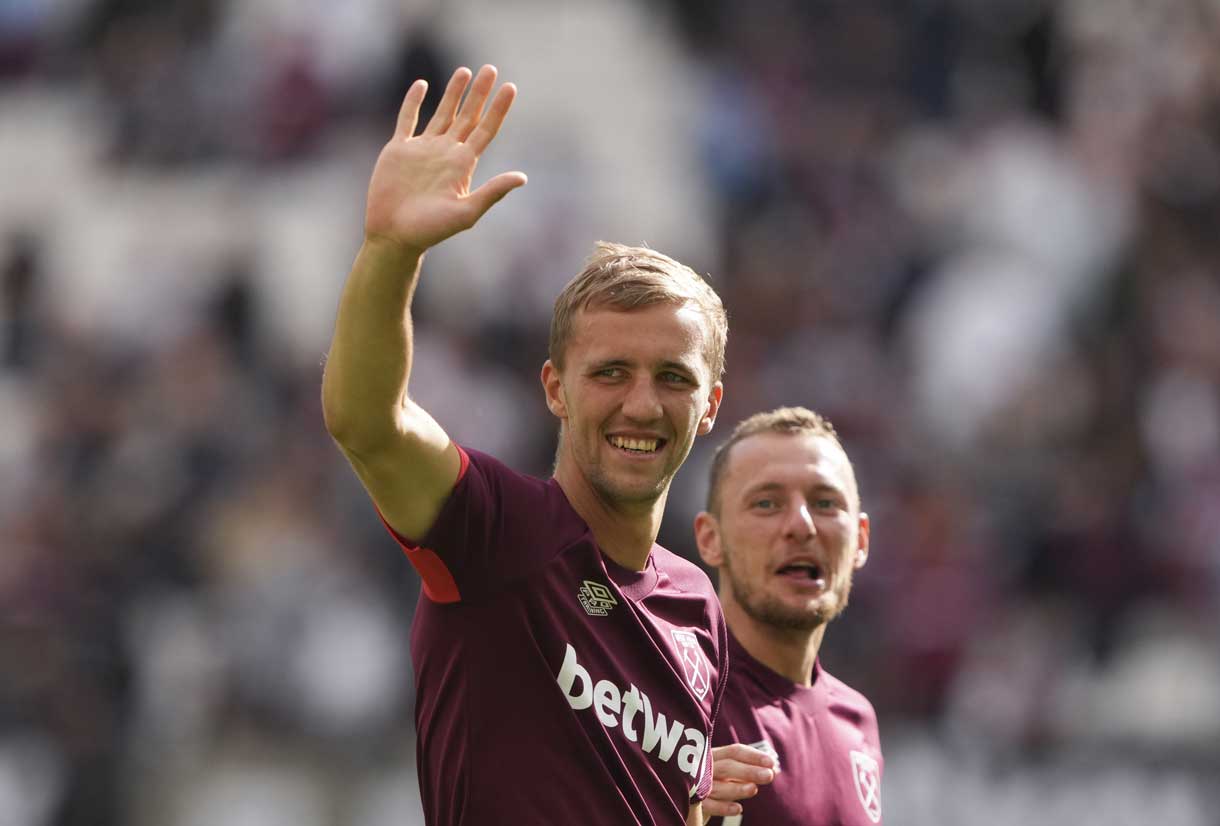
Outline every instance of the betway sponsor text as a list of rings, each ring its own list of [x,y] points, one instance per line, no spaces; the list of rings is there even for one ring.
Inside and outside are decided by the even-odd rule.
[[[591,708],[599,721],[606,728],[619,728],[625,738],[634,743],[646,753],[668,763],[677,749],[677,766],[695,780],[703,763],[707,740],[704,733],[677,720],[671,720],[659,710],[654,710],[649,696],[632,684],[625,690],[604,678],[594,682],[587,669],[578,663],[576,650],[567,643],[564,659],[557,677],[558,684],[573,709],[579,711]]]

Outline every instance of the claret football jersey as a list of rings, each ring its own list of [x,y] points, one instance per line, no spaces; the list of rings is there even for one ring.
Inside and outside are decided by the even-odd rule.
[[[780,767],[772,784],[760,786],[756,796],[742,801],[742,814],[708,821],[713,826],[874,826],[882,822],[880,787],[883,764],[875,712],[867,698],[815,665],[811,687],[800,686],[754,659],[730,636],[731,677],[714,735],[714,746],[743,743],[770,753]]]
[[[557,482],[520,475],[488,455],[463,449],[461,474],[434,527],[417,544],[395,535],[423,580],[424,595],[417,608],[410,638],[416,681],[417,756],[422,801],[428,826],[499,823],[610,826],[685,824],[690,805],[709,794],[711,783],[710,735],[727,679],[727,632],[711,582],[698,567],[656,545],[643,572],[624,569],[601,553],[588,526],[571,507]]]

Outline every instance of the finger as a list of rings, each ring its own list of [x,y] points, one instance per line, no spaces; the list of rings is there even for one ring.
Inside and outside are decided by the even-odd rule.
[[[709,797],[703,800],[703,811],[705,819],[712,817],[727,817],[739,814],[743,811],[741,805],[735,802],[726,802],[713,799]]]
[[[402,138],[409,138],[413,136],[417,124],[420,107],[426,95],[427,89],[427,82],[422,79],[416,79],[410,86],[405,96],[398,115],[395,136]]]
[[[517,89],[513,83],[505,83],[498,90],[488,110],[486,115],[478,126],[469,136],[466,142],[477,154],[481,154],[497,135],[504,120],[516,97]]]
[[[472,76],[469,69],[465,67],[459,67],[450,78],[442,98],[436,110],[425,129],[423,134],[434,135],[444,134],[452,126],[453,120],[463,93]]]
[[[497,72],[496,67],[489,65],[484,65],[476,75],[469,91],[456,117],[453,132],[454,136],[460,141],[465,141],[478,124],[487,100],[495,83]]]
[[[758,791],[758,786],[752,783],[716,781],[713,785],[710,797],[725,802],[744,799],[756,795]]]
[[[524,185],[528,180],[522,172],[508,172],[496,176],[486,182],[467,196],[469,202],[474,210],[473,220],[476,221],[501,199],[514,189]]]
[[[773,768],[775,761],[768,753],[756,748],[739,743],[713,748],[713,760],[731,759],[742,763],[767,768]]]
[[[714,780],[729,780],[742,781],[766,784],[771,783],[774,779],[774,770],[743,763],[733,760],[720,759],[714,762]]]

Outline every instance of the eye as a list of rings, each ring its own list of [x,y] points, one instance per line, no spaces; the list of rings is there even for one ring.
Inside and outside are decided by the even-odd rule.
[[[839,510],[840,506],[839,500],[832,498],[822,497],[814,500],[812,504],[815,509],[819,511],[835,511]]]
[[[609,378],[614,379],[623,378],[626,374],[622,367],[604,367],[595,371],[593,375],[596,377]]]
[[[684,385],[692,383],[687,377],[672,371],[666,371],[660,374],[661,380],[669,384],[680,385]]]
[[[778,502],[771,498],[764,497],[753,501],[751,504],[752,509],[764,511],[772,511],[778,508],[779,506]]]

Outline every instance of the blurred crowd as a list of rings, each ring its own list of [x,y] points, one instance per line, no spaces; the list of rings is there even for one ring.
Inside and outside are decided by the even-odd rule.
[[[318,387],[338,290],[360,239],[363,186],[409,80],[422,75],[437,89],[454,65],[495,61],[523,94],[481,174],[521,167],[532,179],[472,232],[431,253],[419,297],[414,395],[460,441],[547,475],[556,431],[537,386],[552,298],[598,237],[653,245],[708,273],[731,313],[723,428],[759,409],[801,403],[829,415],[845,439],[874,528],[871,563],[858,574],[850,611],[829,630],[821,661],[877,705],[887,760],[883,797],[890,824],[1214,824],[1220,771],[1220,5],[1210,0],[947,0],[572,1],[8,0],[0,13],[0,823],[15,826],[325,826],[417,823],[408,626],[419,586],[322,427]],[[675,485],[660,541],[693,559],[690,521],[701,506],[714,436],[699,443]]]

